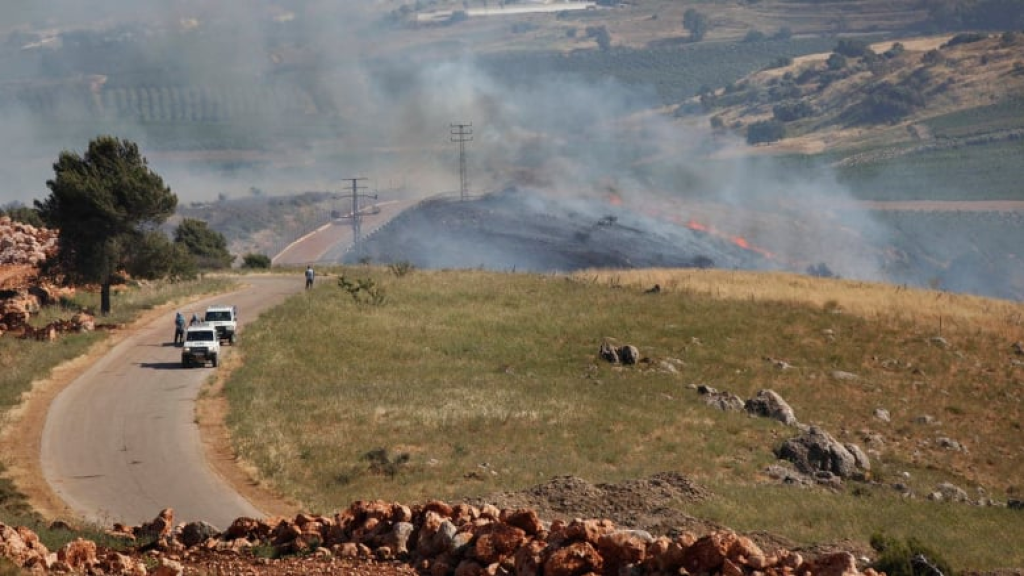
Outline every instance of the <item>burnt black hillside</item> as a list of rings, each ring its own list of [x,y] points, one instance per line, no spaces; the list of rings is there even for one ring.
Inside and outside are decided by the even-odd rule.
[[[559,201],[524,189],[512,188],[473,200],[433,199],[406,211],[363,241],[358,251],[350,251],[342,261],[349,263],[367,260],[377,263],[407,262],[423,269],[472,268],[539,272],[568,271],[590,268],[694,267],[756,270],[773,268],[774,264],[755,252],[710,235],[657,221],[622,208],[588,200]]]

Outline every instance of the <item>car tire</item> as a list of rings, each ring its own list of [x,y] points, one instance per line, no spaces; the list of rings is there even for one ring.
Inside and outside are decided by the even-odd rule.
[[[233,346],[234,346],[236,341],[236,337],[235,334],[231,334],[229,338],[229,343]]]
[[[212,367],[217,367],[218,365],[218,356],[214,354],[211,358],[211,363]]]
[[[185,359],[182,359],[182,367],[188,369],[186,368],[190,368],[190,364],[189,360]]]

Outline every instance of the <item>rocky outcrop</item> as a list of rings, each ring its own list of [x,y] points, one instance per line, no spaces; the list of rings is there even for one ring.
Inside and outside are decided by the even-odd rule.
[[[41,306],[59,302],[63,298],[74,296],[74,289],[59,287],[38,276],[38,268],[43,262],[55,255],[57,246],[57,232],[13,221],[8,217],[0,215],[0,334],[28,327],[30,318],[38,312]],[[34,330],[23,332],[26,336],[42,340],[51,339],[62,330],[62,326],[52,326],[41,332]]]
[[[56,231],[37,227],[12,220],[6,216],[0,216],[0,265],[26,265],[37,266],[51,256],[56,249],[57,239]]]
[[[857,479],[863,477],[865,472],[870,469],[870,462],[862,450],[854,444],[842,444],[825,431],[815,426],[810,426],[807,431],[784,442],[776,453],[779,458],[792,462],[799,471],[820,479],[824,476],[833,476],[842,479],[852,478]]]
[[[640,354],[637,347],[630,345],[616,346],[613,342],[606,340],[601,345],[598,354],[601,358],[612,364],[635,365],[640,361]]]
[[[790,406],[779,394],[772,390],[768,389],[761,389],[754,397],[747,400],[744,405],[745,410],[752,415],[770,418],[777,420],[788,426],[796,426],[798,422],[794,412]]]
[[[204,522],[173,526],[173,510],[165,509],[151,522],[135,528],[118,527],[118,535],[147,541],[144,563],[140,551],[115,552],[98,548],[95,543],[77,538],[55,553],[48,552],[31,530],[0,525],[0,554],[30,573],[174,574],[194,556],[206,554],[246,555],[253,550],[272,548],[274,555],[312,555],[409,563],[420,574],[465,576],[491,574],[515,574],[519,576],[581,576],[591,574],[669,575],[679,573],[774,576],[808,574],[831,576],[875,576],[874,569],[859,570],[852,554],[843,551],[810,560],[791,550],[764,550],[748,537],[723,529],[701,536],[688,532],[656,538],[645,531],[622,529],[609,520],[542,521],[531,509],[508,509],[433,501],[412,507],[385,501],[357,501],[332,516],[301,514],[292,519],[265,519],[239,518],[222,533]]]

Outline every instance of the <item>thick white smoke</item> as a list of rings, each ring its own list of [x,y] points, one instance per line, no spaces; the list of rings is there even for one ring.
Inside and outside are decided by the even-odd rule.
[[[0,6],[1,35],[19,32],[54,39],[80,30],[147,35],[132,56],[140,67],[168,67],[167,85],[211,86],[220,83],[257,93],[274,77],[279,93],[290,61],[300,62],[305,72],[294,75],[294,92],[310,96],[311,117],[328,118],[341,128],[333,133],[317,130],[313,119],[307,137],[295,118],[295,99],[277,102],[245,120],[247,133],[260,135],[259,149],[232,149],[237,167],[228,171],[204,161],[203,150],[176,150],[161,139],[167,127],[122,119],[105,125],[115,133],[134,139],[184,203],[241,195],[255,188],[271,193],[339,189],[344,178],[366,176],[379,188],[401,188],[404,195],[420,198],[459,189],[457,147],[450,140],[451,123],[472,123],[473,139],[468,145],[470,183],[475,194],[515,185],[527,186],[558,200],[550,210],[561,209],[574,198],[600,201],[578,204],[599,220],[601,202],[613,202],[652,216],[652,225],[679,226],[694,218],[725,233],[768,244],[778,257],[795,267],[822,260],[841,276],[881,279],[871,253],[850,241],[864,236],[876,240],[883,231],[865,217],[845,218],[846,232],[829,220],[826,208],[846,200],[842,188],[827,174],[812,180],[792,180],[770,163],[742,158],[708,160],[714,151],[728,146],[656,109],[655,94],[609,80],[596,81],[538,71],[536,77],[512,84],[474,58],[474,38],[451,31],[461,50],[405,48],[401,37],[382,27],[380,6],[321,1],[220,3],[174,0],[151,3],[17,0]],[[83,150],[91,136],[76,105],[70,103],[46,120],[26,109],[4,107],[0,167],[5,175],[0,203],[44,198],[52,163],[61,149]],[[6,65],[46,50],[21,50],[6,46]],[[32,72],[20,61],[21,81],[32,82]],[[168,40],[194,36],[195,43]]]

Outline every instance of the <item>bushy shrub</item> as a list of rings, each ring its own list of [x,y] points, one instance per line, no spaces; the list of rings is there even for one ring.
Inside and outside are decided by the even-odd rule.
[[[403,277],[411,273],[415,268],[411,262],[405,260],[393,263],[388,266],[390,272],[397,277]]]
[[[248,253],[243,256],[243,260],[242,267],[249,269],[267,269],[271,267],[271,258],[265,254],[253,253]]]
[[[785,137],[785,125],[777,120],[766,120],[753,123],[748,127],[747,134],[747,143],[752,145],[762,143],[768,143],[780,140]]]
[[[0,207],[0,216],[6,215],[14,221],[19,222],[37,227],[42,227],[45,225],[37,210],[17,202],[13,202],[4,207]]]
[[[879,552],[879,557],[872,567],[876,570],[885,573],[889,576],[954,576],[954,572],[946,560],[914,538],[909,538],[903,541],[878,534],[873,534],[870,540],[871,547]]]
[[[792,82],[781,82],[776,85],[769,87],[768,94],[771,101],[779,101],[798,98],[802,95],[801,89]]]
[[[800,100],[780,103],[773,107],[773,115],[775,119],[784,122],[788,122],[813,116],[815,112],[813,106],[806,101]]]
[[[987,34],[972,32],[964,33],[957,34],[941,46],[943,48],[963,44],[974,43],[988,38]]]
[[[887,58],[893,58],[897,57],[901,55],[905,52],[905,46],[899,42],[895,42],[887,51],[882,54]]]
[[[924,98],[919,89],[911,85],[893,85],[887,82],[882,82],[871,90],[860,106],[854,108],[853,121],[863,123],[890,123],[898,121],[911,113],[917,108],[924,105]]]
[[[868,54],[873,52],[866,41],[857,39],[840,39],[833,51],[846,57],[855,58],[863,57]]]
[[[764,69],[774,69],[787,67],[793,63],[793,59],[791,57],[781,56],[772,60]]]
[[[608,50],[611,46],[611,38],[610,34],[605,26],[588,26],[586,29],[586,38],[594,38],[601,50]]]
[[[925,53],[922,57],[922,63],[928,65],[933,65],[940,64],[944,60],[943,56],[940,51],[936,49],[932,49]]]
[[[834,52],[829,57],[826,62],[826,64],[830,70],[839,70],[845,68],[847,64],[847,58],[842,55],[842,54]]]

